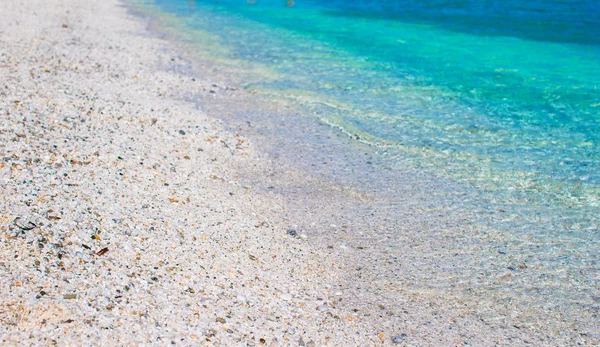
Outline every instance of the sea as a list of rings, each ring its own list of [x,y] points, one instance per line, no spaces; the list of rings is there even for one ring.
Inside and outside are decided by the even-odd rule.
[[[349,140],[371,147],[384,159],[386,171],[408,167],[477,192],[473,205],[512,216],[488,221],[491,226],[515,239],[530,240],[545,257],[530,262],[545,262],[545,267],[577,276],[575,287],[582,290],[561,307],[584,307],[597,313],[600,302],[600,4],[595,0],[327,0],[137,0],[137,4],[169,18],[165,23],[189,44],[199,46],[203,54],[225,66],[234,66],[244,89],[263,97],[287,100],[302,107],[302,116],[346,134]],[[559,304],[568,290],[549,293]]]

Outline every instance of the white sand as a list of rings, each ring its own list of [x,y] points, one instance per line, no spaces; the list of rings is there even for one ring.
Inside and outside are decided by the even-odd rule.
[[[277,217],[286,206],[274,196],[263,196],[240,184],[237,175],[245,169],[270,170],[245,139],[223,130],[220,124],[190,105],[169,98],[169,90],[180,89],[209,93],[211,81],[193,81],[188,76],[157,71],[156,66],[172,62],[166,42],[140,35],[145,28],[115,1],[4,0],[0,4],[0,186],[2,197],[0,204],[0,344],[118,345],[139,344],[298,345],[301,339],[307,345],[357,345],[366,341],[381,341],[378,333],[366,332],[352,316],[345,317],[335,309],[336,292],[331,289],[341,265],[334,259],[313,253],[309,241],[287,235],[288,225]]]

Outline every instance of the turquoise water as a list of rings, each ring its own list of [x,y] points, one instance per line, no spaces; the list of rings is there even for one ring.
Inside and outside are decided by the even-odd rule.
[[[453,293],[474,304],[490,299],[492,309],[476,308],[483,316],[513,320],[502,311],[507,303],[523,309],[530,308],[539,322],[560,313],[571,326],[596,334],[598,309],[600,224],[600,2],[584,0],[508,1],[443,0],[313,1],[236,1],[133,0],[146,13],[159,20],[159,31],[174,29],[175,37],[192,45],[201,65],[220,71],[249,90],[240,100],[223,98],[223,105],[213,108],[213,114],[247,101],[250,94],[259,110],[247,111],[234,121],[258,123],[263,118],[263,129],[286,128],[263,136],[284,137],[328,153],[305,165],[317,176],[336,156],[331,176],[357,175],[356,186],[376,196],[373,208],[342,211],[355,222],[364,222],[363,230],[378,230],[371,236],[379,244],[379,227],[389,222],[389,248],[379,251],[378,246],[361,256],[375,279],[390,280],[390,271],[379,259],[407,254],[404,265],[392,268],[397,283],[435,288],[444,296]],[[347,156],[337,148],[367,152],[356,140],[370,144],[378,152],[372,174],[356,174],[366,168],[346,165]],[[437,230],[422,233],[413,218],[445,218],[442,211],[452,214],[448,225],[431,221],[431,228],[449,229],[460,243],[446,245]],[[348,132],[353,140],[306,136],[316,119]],[[432,246],[432,253],[421,259],[406,246],[414,238]],[[308,151],[297,156],[287,151],[286,142],[274,140],[275,145],[284,144],[274,158],[289,156],[292,161],[315,153]],[[405,172],[418,173],[434,179],[393,183],[406,177]],[[277,107],[263,107],[263,102],[289,106],[281,116]],[[413,194],[430,194],[431,201],[412,201]],[[199,97],[199,104],[217,101],[211,97]],[[550,320],[546,326],[554,330],[558,322]],[[527,264],[527,271],[516,272],[520,264]],[[303,120],[281,119],[292,114]],[[295,210],[309,209],[304,201]]]
[[[488,193],[489,201],[517,205],[526,210],[547,209],[555,217],[569,219],[569,231],[574,224],[581,230],[591,233],[598,232],[597,212],[600,205],[600,7],[596,1],[424,1],[294,1],[207,1],[147,0],[151,4],[176,17],[181,30],[206,34],[191,37],[216,57],[250,67],[240,78],[248,88],[267,95],[292,99],[326,122],[342,127],[358,139],[377,145],[395,164],[418,166],[435,174],[465,182]]]

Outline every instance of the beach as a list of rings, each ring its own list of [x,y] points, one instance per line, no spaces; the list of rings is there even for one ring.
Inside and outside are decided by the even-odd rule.
[[[251,187],[240,186],[236,177],[245,165],[260,170],[269,170],[241,135],[225,132],[219,122],[191,106],[169,99],[168,92],[174,88],[209,92],[213,83],[153,70],[157,64],[174,64],[162,41],[140,36],[144,25],[134,22],[117,2],[12,2],[2,3],[2,150],[2,262],[1,301],[2,339],[4,345],[43,344],[76,345],[175,344],[179,345],[214,344],[229,345],[278,341],[283,345],[303,337],[308,345],[329,336],[332,342],[343,344],[356,339],[346,327],[353,323],[332,317],[342,315],[333,309],[319,311],[318,307],[337,300],[331,285],[337,276],[335,259],[326,260],[311,252],[310,244],[299,235],[287,231],[289,226],[277,216],[282,207],[277,199],[253,193]],[[323,319],[339,329],[318,331]]]
[[[543,264],[523,262],[519,256],[489,260],[491,255],[526,247],[497,230],[489,230],[472,221],[480,211],[457,210],[450,202],[469,198],[450,184],[408,169],[392,175],[397,202],[342,174],[378,161],[366,152],[350,166],[323,148],[345,147],[349,137],[328,126],[303,124],[309,134],[329,140],[322,148],[309,148],[286,134],[284,126],[261,130],[253,120],[267,114],[289,119],[295,111],[280,100],[266,104],[214,65],[194,63],[189,47],[155,33],[151,21],[118,1],[38,0],[26,2],[7,0],[0,3],[0,187],[0,339],[3,345],[214,345],[227,346],[548,345],[600,343],[594,308],[570,313],[537,303],[522,307],[517,295],[475,289],[458,295],[482,278],[509,282],[527,269],[546,271]],[[310,165],[290,163],[298,153],[328,161],[339,171],[312,172]],[[290,146],[301,146],[306,152],[289,153]],[[555,284],[564,279],[543,277]],[[246,118],[236,118],[242,109]]]

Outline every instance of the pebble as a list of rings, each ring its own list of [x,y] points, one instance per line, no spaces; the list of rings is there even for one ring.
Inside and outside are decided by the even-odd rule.
[[[185,135],[186,134],[184,130],[179,130],[179,134],[181,135]]]
[[[392,337],[392,339],[391,339],[394,344],[399,344],[405,340],[408,336],[407,334],[403,333],[403,334]]]
[[[286,301],[290,301],[292,298],[293,297],[289,294],[283,294],[279,297],[283,300]]]

